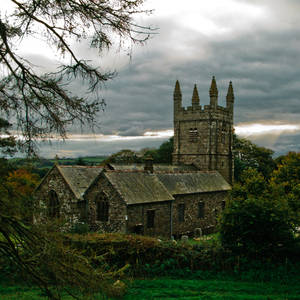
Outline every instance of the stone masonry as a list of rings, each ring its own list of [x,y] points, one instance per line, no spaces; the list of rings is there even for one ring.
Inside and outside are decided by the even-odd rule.
[[[209,93],[210,95],[210,104],[206,105],[202,108],[199,97],[196,85],[195,85],[192,98],[192,105],[186,108],[182,107],[182,97],[179,82],[176,82],[174,93],[174,139],[173,164],[195,164],[200,171],[217,170],[222,174],[228,183],[232,184],[233,180],[233,157],[232,153],[233,133],[233,116],[234,96],[232,84],[230,81],[226,99],[226,107],[222,107],[218,105],[218,92],[215,77],[213,77]]]

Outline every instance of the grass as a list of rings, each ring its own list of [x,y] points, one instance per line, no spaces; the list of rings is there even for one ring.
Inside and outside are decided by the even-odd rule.
[[[149,280],[135,280],[129,283],[129,288],[127,294],[121,299],[128,300],[159,299],[181,299],[185,300],[192,299],[219,300],[223,299],[258,300],[281,300],[285,299],[292,300],[300,300],[300,284],[296,285],[290,284],[279,284],[276,282],[261,283],[257,282],[248,282],[228,280],[183,280],[164,278]],[[24,300],[47,299],[38,288],[33,287],[19,286],[0,285],[0,300]],[[99,295],[95,295],[94,299],[104,299]],[[72,298],[66,295],[61,299],[65,300]]]
[[[276,283],[239,282],[235,281],[207,280],[187,280],[165,279],[157,279],[155,280],[135,280],[124,298],[129,300],[140,299],[219,299],[226,299],[261,300],[278,300],[287,299],[300,300],[300,285],[297,286],[283,285]]]
[[[39,288],[32,286],[32,287],[24,285],[14,285],[0,284],[0,299],[3,300],[35,300],[48,299],[44,293]],[[63,300],[68,300],[75,299],[65,293],[62,297]],[[98,295],[94,295],[92,299],[99,299],[103,300],[104,298],[99,293]]]
[[[41,290],[35,287],[19,286],[12,286],[8,285],[4,284],[6,285],[0,285],[0,299],[20,300],[27,300],[31,299],[34,300],[39,299],[46,298],[42,296],[42,294]]]

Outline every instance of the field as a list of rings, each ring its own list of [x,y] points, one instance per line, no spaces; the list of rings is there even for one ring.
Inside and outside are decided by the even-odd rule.
[[[270,282],[264,283],[227,280],[183,280],[162,278],[160,279],[135,280],[129,284],[129,288],[126,294],[122,299],[126,300],[155,299],[210,299],[215,300],[219,299],[264,300],[281,300],[285,299],[300,300],[300,284],[280,284],[277,282]],[[39,289],[25,286],[18,286],[0,285],[0,298],[4,300],[25,300],[46,299]],[[92,299],[106,299],[99,295]],[[71,299],[68,295],[62,299]]]

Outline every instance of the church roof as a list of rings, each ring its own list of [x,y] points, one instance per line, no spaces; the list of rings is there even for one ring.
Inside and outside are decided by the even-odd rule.
[[[206,172],[181,173],[169,174],[155,174],[163,184],[172,195],[179,194],[183,194],[202,193],[207,192],[226,191],[231,189],[231,187],[221,175],[216,171],[210,171]]]
[[[193,165],[180,165],[160,164],[153,164],[153,167],[154,173],[159,172],[180,172],[193,171],[197,171],[198,169]],[[144,163],[130,164],[118,164],[110,163],[109,166],[113,170],[121,170],[119,171],[126,170],[130,170],[143,171],[144,169],[145,164]]]
[[[159,180],[156,175],[147,173],[137,172],[128,172],[108,171],[103,174],[112,184],[122,197],[127,205],[136,204],[148,203],[168,201],[174,200],[173,196],[170,194],[163,184]]]
[[[102,167],[96,166],[73,166],[57,165],[57,167],[60,172],[71,189],[76,197],[76,198],[80,199],[91,184],[97,176],[103,169]]]

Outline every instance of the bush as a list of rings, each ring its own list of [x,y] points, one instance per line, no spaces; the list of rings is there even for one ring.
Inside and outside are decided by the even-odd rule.
[[[274,200],[259,198],[249,198],[245,199],[236,199],[229,201],[227,207],[224,211],[219,224],[221,241],[223,246],[238,254],[263,255],[270,255],[281,252],[281,248],[288,248],[294,240],[293,229],[293,225],[290,219],[288,204],[283,199],[279,200]]]
[[[90,231],[89,226],[87,223],[82,222],[79,222],[75,223],[72,227],[70,231],[71,233],[80,234],[85,234],[89,232]]]

